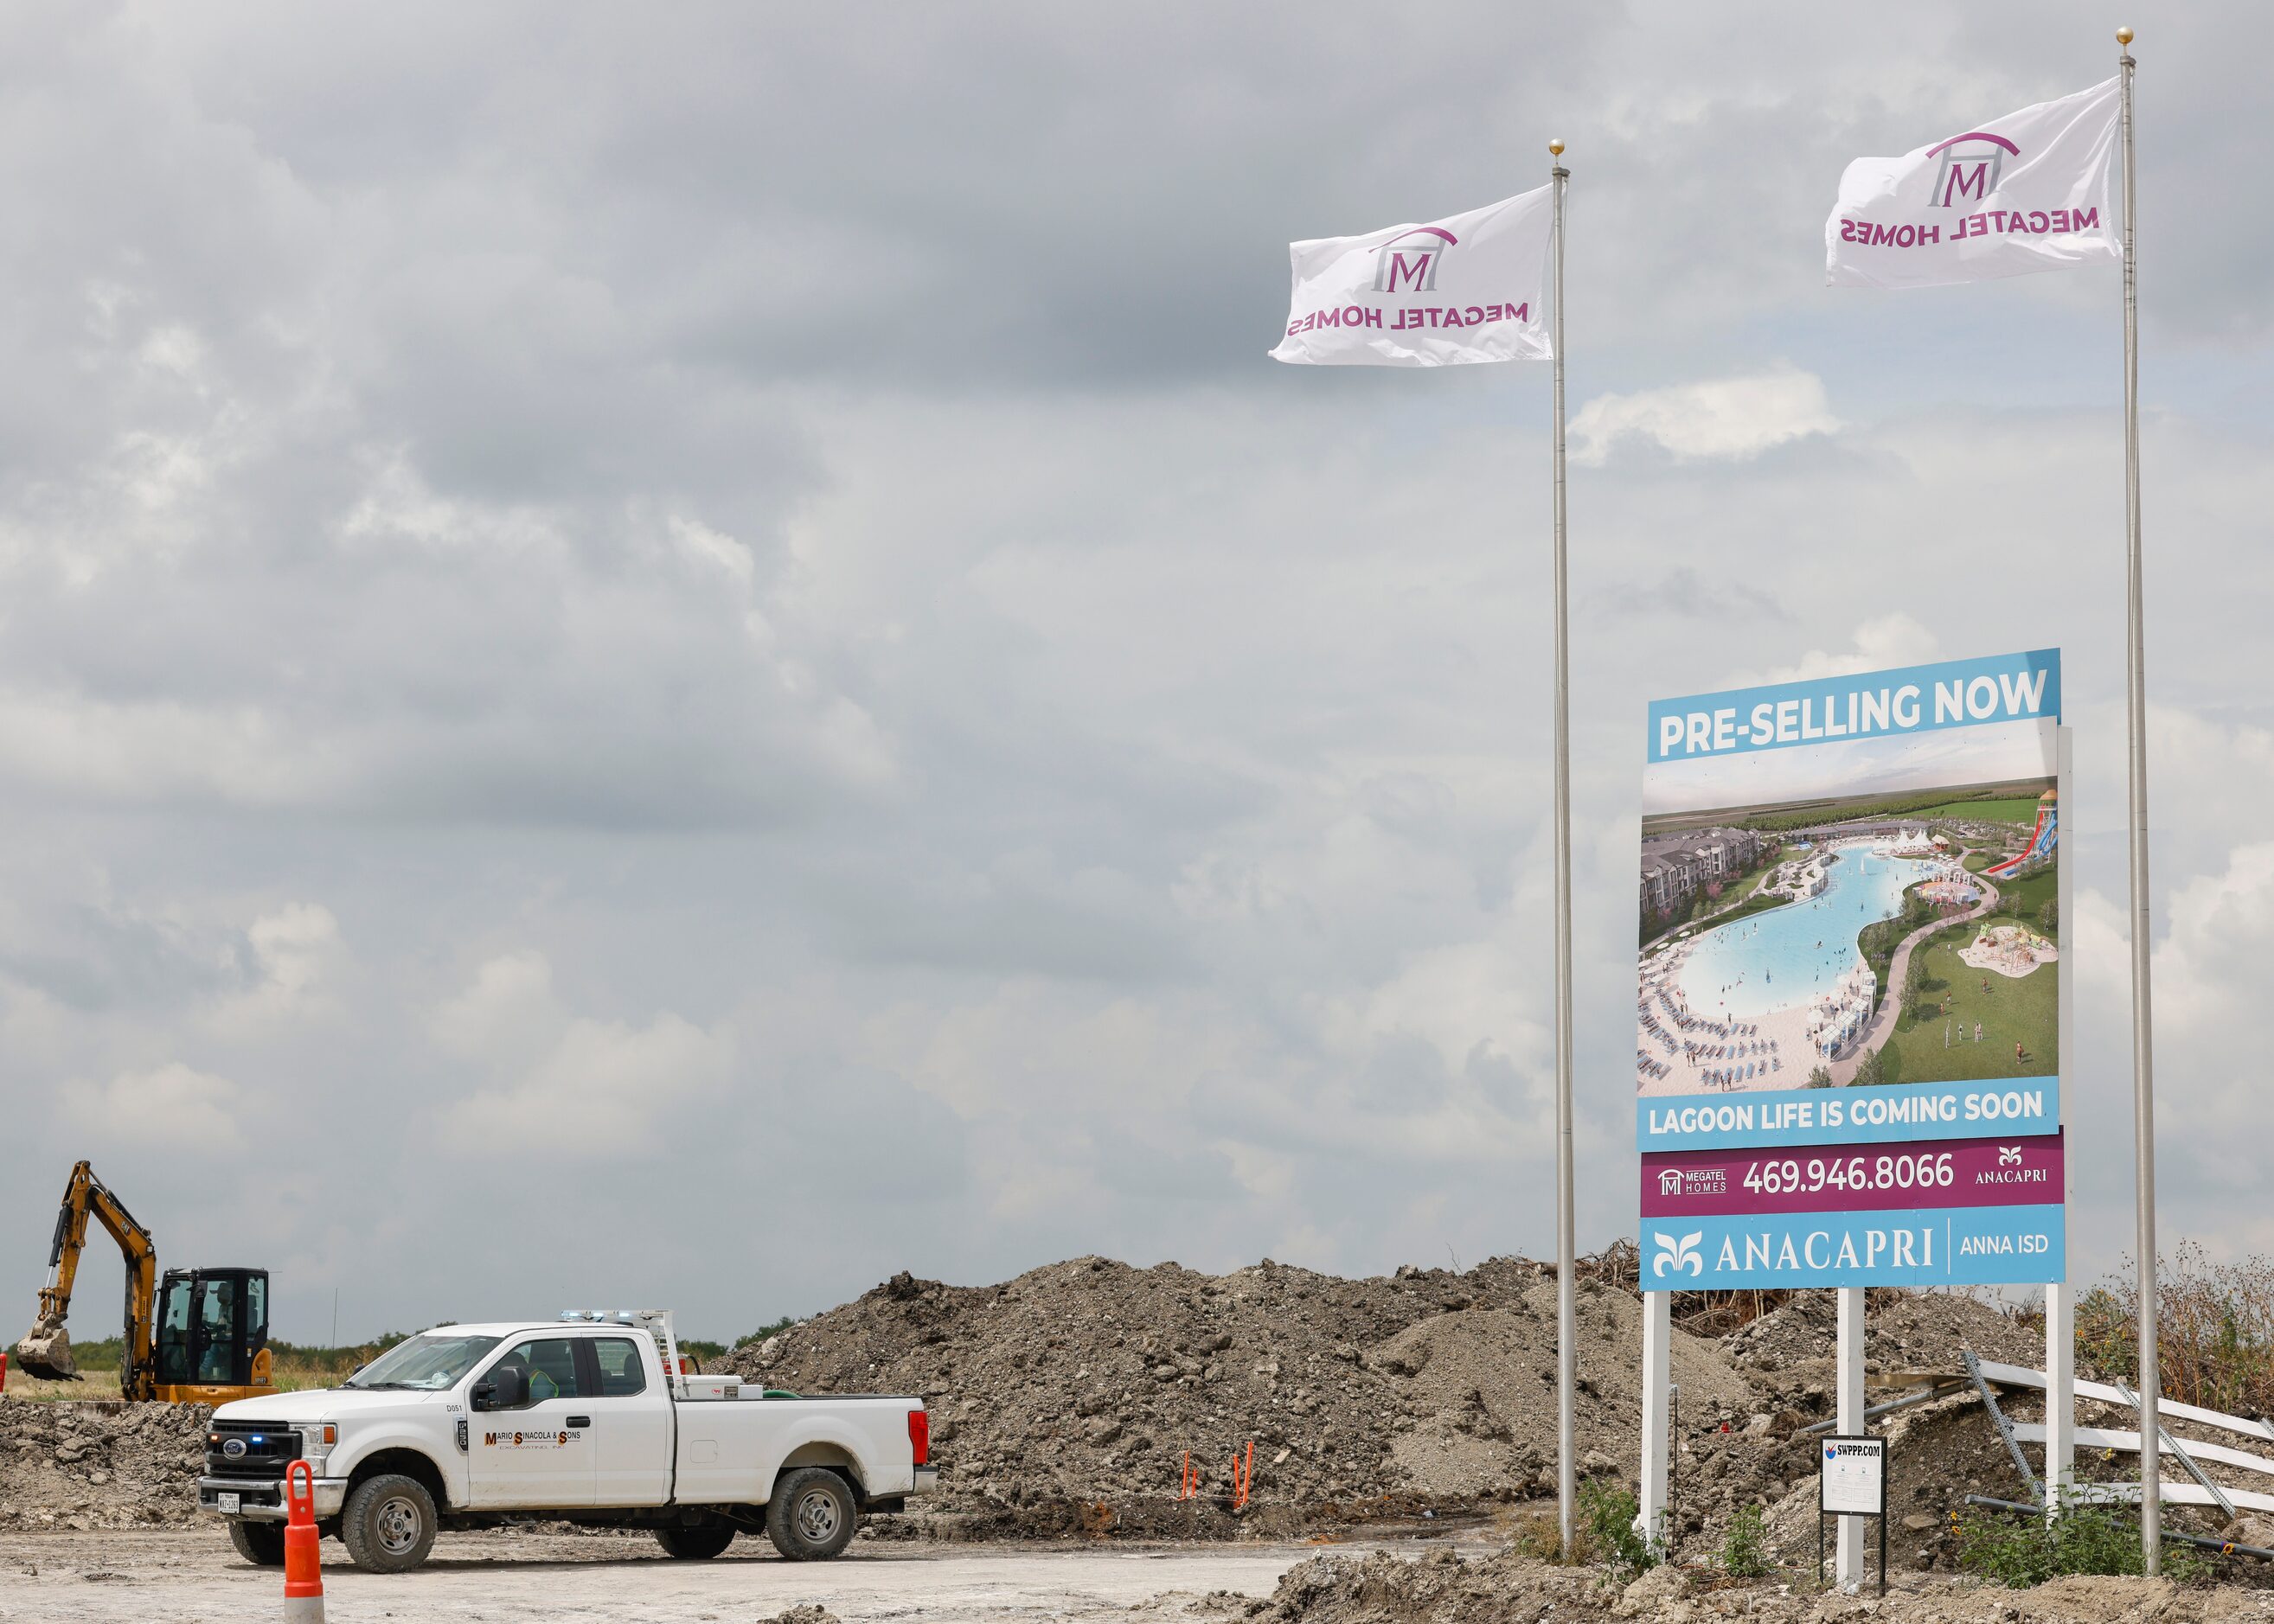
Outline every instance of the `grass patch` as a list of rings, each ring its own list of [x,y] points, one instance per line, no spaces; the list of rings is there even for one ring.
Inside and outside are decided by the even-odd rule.
[[[1924,962],[1929,1003],[1916,1014],[1900,1017],[1881,1053],[1887,1083],[1940,1082],[2053,1074],[2059,1070],[2058,966],[2046,964],[2018,980],[1968,966],[1958,956],[1960,949],[1971,944],[1982,925],[2001,922],[1993,917],[1959,923],[1914,949],[1914,956]],[[2015,1043],[2021,1043],[2028,1059],[2016,1061]],[[1973,1038],[1978,1023],[1982,1040]]]

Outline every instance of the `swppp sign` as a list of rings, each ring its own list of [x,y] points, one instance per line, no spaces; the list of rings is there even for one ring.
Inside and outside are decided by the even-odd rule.
[[[1650,705],[1645,731],[1635,1079],[1645,1289],[2045,1282],[2065,1278],[2059,861],[2060,665],[2058,650],[2039,650],[1665,699]]]

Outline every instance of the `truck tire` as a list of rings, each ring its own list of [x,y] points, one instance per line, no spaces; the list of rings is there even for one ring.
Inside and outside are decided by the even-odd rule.
[[[258,1522],[232,1518],[228,1524],[231,1545],[245,1560],[255,1566],[272,1568],[282,1567],[284,1561],[284,1530],[282,1523]]]
[[[794,1560],[824,1560],[840,1554],[856,1531],[858,1509],[850,1485],[835,1472],[816,1467],[793,1470],[779,1479],[767,1509],[766,1523],[769,1538],[784,1557]]]
[[[437,1532],[437,1514],[431,1494],[417,1479],[401,1474],[381,1474],[359,1484],[348,1497],[340,1522],[342,1540],[354,1566],[369,1572],[398,1573],[415,1568],[426,1560]]]
[[[654,1530],[659,1542],[668,1555],[677,1560],[706,1560],[718,1557],[727,1550],[735,1538],[736,1530],[732,1525],[709,1524],[693,1527],[660,1527]]]

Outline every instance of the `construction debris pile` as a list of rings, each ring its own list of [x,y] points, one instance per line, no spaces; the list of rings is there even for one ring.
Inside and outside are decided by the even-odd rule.
[[[858,1300],[731,1356],[734,1369],[791,1390],[909,1392],[927,1400],[944,1487],[930,1531],[976,1533],[1291,1531],[1325,1520],[1466,1509],[1553,1493],[1555,1466],[1555,1286],[1551,1273],[1523,1259],[1495,1259],[1463,1272],[1406,1269],[1386,1278],[1347,1281],[1269,1262],[1217,1278],[1167,1264],[1148,1270],[1089,1257],[1035,1271],[998,1287],[957,1288],[899,1275]],[[1675,1335],[1672,1357],[1685,1440],[1681,1520],[1692,1532],[1717,1525],[1743,1503],[1775,1504],[1814,1479],[1813,1447],[1796,1429],[1831,1412],[1829,1319],[1820,1350],[1807,1297],[1723,1340]],[[1578,1289],[1578,1437],[1583,1472],[1631,1477],[1639,1419],[1640,1301],[1596,1272]],[[1992,1307],[1964,1297],[1884,1295],[1870,1332],[1879,1363],[1953,1368],[1963,1344],[1999,1358],[2026,1355],[2032,1334]],[[1254,1498],[1238,1522],[1225,1514],[1231,1455],[1254,1442]],[[1197,1502],[1178,1500],[1186,1451],[1202,1474]]]
[[[0,1530],[104,1529],[189,1522],[197,1515],[192,1484],[201,1468],[208,1406],[104,1402],[0,1402]]]

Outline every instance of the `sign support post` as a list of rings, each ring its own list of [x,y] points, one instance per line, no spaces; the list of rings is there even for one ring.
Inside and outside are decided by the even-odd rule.
[[[2129,921],[2134,1050],[2138,1356],[2142,1439],[2157,1438],[2161,1382],[2158,1366],[2150,953],[2150,896],[2148,830],[2138,401],[2137,317],[2135,271],[2136,178],[2132,87],[2135,62],[2129,51],[2132,29],[2119,29],[2124,207],[2122,265],[2127,581],[2127,654]],[[2145,1574],[2156,1577],[2160,1570],[2160,1458],[2153,1450],[2143,1452],[2142,1521]]]
[[[1562,1551],[1570,1552],[1576,1534],[1576,1259],[1572,1077],[1573,1019],[1564,366],[1564,197],[1570,172],[1560,162],[1563,143],[1556,139],[1548,143],[1553,160],[1553,470],[1555,713],[1554,748],[1555,809],[1555,985],[1556,1003],[1557,1237],[1557,1397],[1559,1524]]]
[[[2073,1482],[2074,1440],[2074,1292],[2066,1281],[2047,1285],[2044,1300],[2047,1387],[2044,1471],[2047,1516],[2059,1515],[2061,1498]],[[2074,1054],[2073,1028],[2074,954],[2064,952],[2054,966],[2058,974],[2058,1038],[2063,1056]],[[2060,815],[2075,828],[2073,793],[2073,729],[2065,724],[2057,729],[2058,793]],[[2056,905],[2062,929],[2072,931],[2072,865],[2063,862],[2057,870]],[[2065,1162],[2063,1199],[2065,1206],[2072,1198]],[[2067,1115],[2065,1099],[2061,1107],[2064,1132]]]
[[[1673,1531],[1669,1524],[1671,1454],[1677,1446],[1671,1429],[1671,1292],[1646,1292],[1643,1297],[1642,1447],[1638,1530],[1661,1555],[1671,1546]]]

